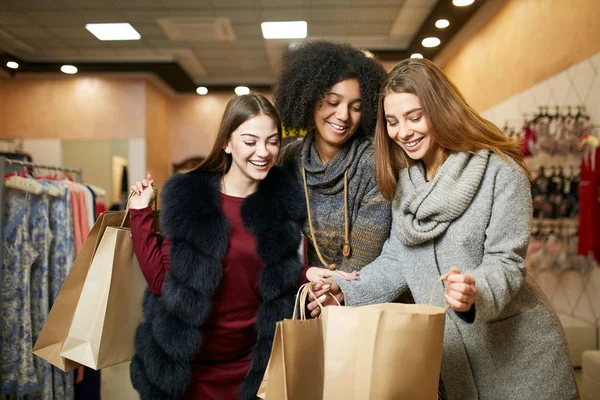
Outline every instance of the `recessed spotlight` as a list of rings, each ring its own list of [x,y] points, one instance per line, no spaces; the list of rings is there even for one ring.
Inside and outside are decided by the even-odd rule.
[[[415,59],[422,59],[423,57],[424,56],[420,53],[413,53],[410,57],[410,58]]]
[[[100,23],[96,24],[86,24],[84,27],[100,40],[105,41],[139,40],[142,36],[128,23]]]
[[[265,39],[302,39],[307,37],[307,21],[282,21],[280,22],[265,22],[261,23],[262,34]]]
[[[61,67],[61,71],[66,74],[75,74],[79,71],[78,70],[75,66],[71,65],[64,65]]]
[[[206,87],[202,86],[201,86],[197,88],[196,91],[199,95],[206,95],[208,93],[208,89]]]
[[[13,61],[8,61],[6,65],[8,68],[15,69],[19,68],[19,64],[18,63]]]
[[[453,0],[453,4],[458,7],[461,7],[468,6],[474,3],[474,0]]]
[[[447,28],[450,24],[450,22],[446,19],[440,19],[435,22],[435,26],[439,29],[443,29]]]
[[[239,86],[235,88],[235,93],[238,95],[246,95],[250,93],[250,89],[248,87],[244,86]]]
[[[439,38],[435,37],[428,37],[422,40],[422,45],[425,47],[435,47],[439,46],[441,42]]]

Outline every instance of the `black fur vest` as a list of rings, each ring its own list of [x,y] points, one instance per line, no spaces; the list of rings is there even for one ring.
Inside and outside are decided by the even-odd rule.
[[[154,296],[148,290],[144,302],[144,321],[137,329],[135,340],[135,352],[130,371],[133,385],[143,400],[178,399],[183,397],[191,380],[191,361],[202,346],[200,328],[211,312],[211,298],[219,286],[222,275],[222,260],[227,249],[230,224],[220,209],[220,176],[216,173],[194,171],[186,174],[179,174],[169,179],[163,187],[160,223],[163,233],[172,240],[170,259],[172,268],[165,280],[162,296]],[[257,314],[257,342],[253,350],[251,367],[243,382],[240,400],[255,399],[270,356],[276,322],[292,316],[295,294],[301,279],[302,262],[298,250],[302,239],[300,225],[306,214],[302,191],[295,176],[279,167],[274,167],[260,184],[257,192],[247,197],[242,203],[241,214],[245,226],[256,238],[257,251],[265,266],[260,278],[259,285],[263,303]]]

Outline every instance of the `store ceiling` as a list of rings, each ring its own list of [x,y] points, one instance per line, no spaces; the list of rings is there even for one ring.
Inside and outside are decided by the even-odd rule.
[[[264,40],[259,23],[266,21],[304,20],[308,21],[308,40],[323,39],[349,43],[372,52],[383,60],[398,61],[417,51],[431,60],[481,5],[486,0],[477,0],[469,7],[454,7],[451,0],[0,0],[0,60],[3,69],[13,75],[36,73],[59,73],[61,64],[75,64],[81,73],[113,72],[118,73],[154,73],[177,93],[193,92],[200,85],[224,89],[241,84],[253,87],[267,87],[275,81],[281,56],[295,40]],[[140,41],[100,41],[85,29],[85,23],[128,22],[143,36]],[[189,24],[179,39],[171,40],[163,27],[179,23]],[[429,50],[421,46],[421,40],[428,36],[440,37],[442,45]],[[435,21],[440,18],[448,19],[451,25],[442,31],[434,27]],[[17,71],[5,67],[7,61],[14,59],[21,64]]]

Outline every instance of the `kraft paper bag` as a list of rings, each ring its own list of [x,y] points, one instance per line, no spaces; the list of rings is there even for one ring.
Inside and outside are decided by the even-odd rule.
[[[301,288],[297,297],[296,308],[300,310],[300,318],[296,319],[296,311],[292,318],[277,322],[271,356],[262,382],[257,395],[262,400],[297,400],[322,399],[323,381],[323,340],[321,319],[306,319],[304,304],[312,284],[305,284]]]
[[[97,370],[106,367],[130,361],[134,352],[134,339],[136,328],[142,321],[142,301],[147,284],[142,274],[134,252],[129,228],[107,227],[92,260],[68,333],[60,354],[63,357]]]
[[[350,400],[394,400],[398,399],[425,400],[437,400],[443,343],[446,308],[424,305],[387,303],[360,307],[325,307],[322,318],[324,347],[324,375],[323,400]]]
[[[125,210],[115,212],[108,212],[101,214],[88,235],[76,259],[55,300],[39,336],[33,348],[33,353],[61,370],[66,372],[77,368],[80,364],[62,357],[60,352],[67,337],[76,308],[93,258],[99,243],[107,227],[121,225],[126,214]]]

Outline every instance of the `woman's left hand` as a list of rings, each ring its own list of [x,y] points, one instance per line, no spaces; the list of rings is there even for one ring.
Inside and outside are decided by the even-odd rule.
[[[477,296],[477,291],[475,278],[471,275],[461,274],[456,267],[452,267],[448,276],[446,279],[446,300],[449,306],[456,312],[465,312],[470,310],[474,303]]]

